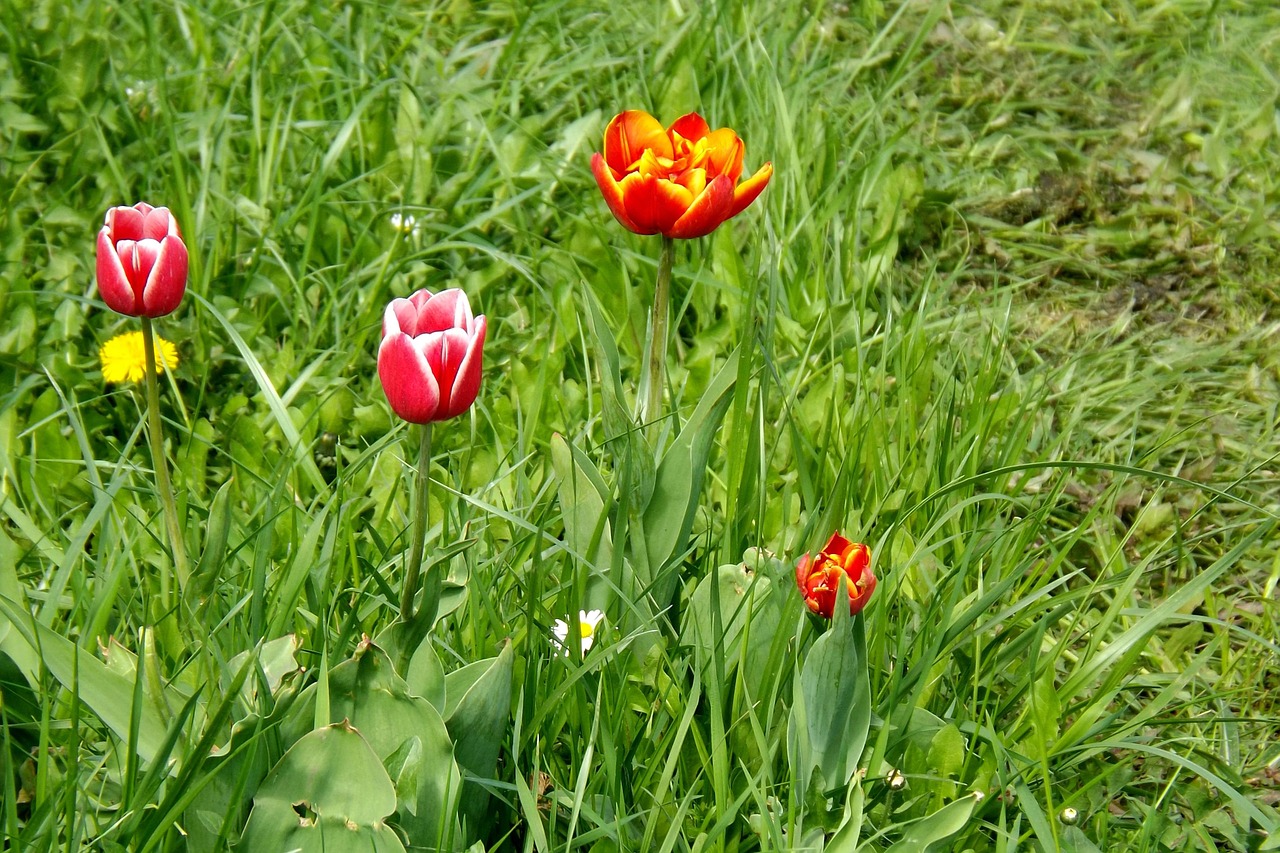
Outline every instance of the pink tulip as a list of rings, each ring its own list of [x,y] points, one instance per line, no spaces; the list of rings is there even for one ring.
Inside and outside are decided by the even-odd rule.
[[[121,314],[154,318],[169,314],[177,308],[185,292],[188,269],[188,254],[175,219],[167,208],[158,208],[141,202],[131,207],[113,207],[106,213],[105,224],[98,234],[96,271],[99,292],[109,308]]]
[[[393,299],[384,312],[383,335],[378,354],[378,373],[391,408],[400,417],[410,422],[422,424],[452,418],[466,411],[476,399],[481,377],[483,348],[486,331],[486,317],[473,317],[467,297],[461,289],[447,289],[435,295],[423,288],[410,297]]]

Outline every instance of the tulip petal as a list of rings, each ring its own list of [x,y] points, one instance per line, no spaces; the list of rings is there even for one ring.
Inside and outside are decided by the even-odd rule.
[[[805,591],[806,583],[809,574],[813,559],[811,555],[807,553],[801,557],[796,566],[796,582],[803,593]]]
[[[158,240],[162,240],[169,235],[180,236],[177,229],[176,221],[167,208],[154,208],[144,214],[141,233],[143,237]]]
[[[118,313],[134,316],[139,316],[140,307],[115,247],[109,237],[109,226],[103,226],[97,237],[96,276],[100,296],[110,309]]]
[[[483,350],[488,322],[483,314],[475,318],[475,332],[470,338],[463,356],[452,381],[452,386],[445,411],[440,415],[440,419],[450,418],[461,414],[471,407],[478,393],[482,374],[483,358]]]
[[[744,143],[732,129],[722,128],[709,134],[706,141],[708,170],[712,175],[721,174],[736,182],[743,171]]]
[[[678,119],[669,127],[668,134],[677,134],[684,139],[691,142],[695,142],[707,136],[710,132],[709,125],[702,116],[695,112],[691,112]]]
[[[637,233],[645,234],[660,233],[666,234],[686,212],[694,201],[693,195],[685,187],[666,179],[637,175],[628,175],[621,184],[626,210],[636,228]]]
[[[453,330],[462,325],[457,322],[460,314],[465,311],[465,317],[469,320],[470,312],[465,295],[460,289],[450,288],[434,295],[419,304],[414,330],[404,330],[414,336]]]
[[[158,241],[149,239],[141,239],[130,244],[128,249],[125,248],[127,241],[122,241],[118,246],[126,272],[135,291],[141,296],[160,252],[160,245]]]
[[[425,424],[435,419],[440,401],[439,387],[423,352],[407,334],[393,334],[384,338],[379,348],[377,361],[379,377],[391,408],[400,418],[413,423]]]
[[[834,532],[822,550],[824,554],[840,555],[853,543],[838,532]]]
[[[663,233],[667,236],[679,239],[689,239],[704,236],[720,225],[727,217],[733,201],[733,188],[732,181],[723,175],[712,180],[703,192],[688,206],[686,211]]]
[[[382,334],[383,338],[396,334],[405,333],[411,333],[416,324],[417,309],[409,298],[395,298],[389,303],[384,311],[382,327]]]
[[[877,581],[874,575],[869,572],[865,572],[862,579],[862,587],[859,593],[854,593],[855,587],[851,579],[849,584],[850,594],[850,616],[856,615],[862,611],[870,600],[875,590]]]
[[[628,110],[614,117],[606,128],[604,143],[604,158],[617,175],[625,174],[647,149],[653,150],[655,154],[669,158],[673,156],[671,141],[662,125],[644,110]]]
[[[470,337],[465,331],[455,328],[451,328],[428,334],[415,339],[415,343],[421,345],[429,366],[437,381],[440,393],[440,404],[436,419],[443,419],[450,416],[447,412],[456,374],[468,348]]]
[[[733,203],[727,218],[731,218],[737,215],[754,201],[760,194],[768,183],[773,173],[772,163],[766,163],[749,179],[738,184],[734,193]]]
[[[591,166],[598,185],[611,211],[621,224],[629,230],[638,233],[642,233],[632,221],[626,211],[621,188],[601,153],[595,153],[592,158]]]
[[[144,315],[152,318],[166,315],[175,311],[184,296],[188,273],[188,252],[182,240],[176,235],[165,236],[159,244],[141,294]],[[142,240],[137,245],[141,250],[144,246],[149,252],[154,240]]]
[[[139,240],[144,238],[144,226],[146,211],[142,211],[132,207],[115,207],[108,211],[106,217],[106,226],[110,232],[110,238],[117,243],[121,240]]]

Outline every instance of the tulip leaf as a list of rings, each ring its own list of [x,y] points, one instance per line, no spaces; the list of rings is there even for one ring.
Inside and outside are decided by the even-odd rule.
[[[621,379],[619,356],[612,329],[605,320],[602,310],[593,292],[584,286],[587,316],[600,358],[603,422],[606,439],[612,441],[635,431],[635,423],[629,414]]]
[[[445,674],[433,641],[429,637],[414,651],[408,666],[405,678],[411,692],[426,699],[438,710],[443,709],[445,701]]]
[[[446,694],[450,688],[462,694],[455,699],[447,696],[446,701],[451,710],[446,720],[447,729],[454,742],[455,758],[461,769],[476,777],[487,779],[495,777],[500,744],[504,741],[510,718],[510,711],[514,653],[512,643],[506,642],[501,653],[495,658],[482,662],[485,666],[476,678],[464,687],[459,681],[447,681]],[[461,794],[460,815],[466,819],[468,830],[474,838],[477,831],[486,826],[485,816],[489,802],[489,791],[475,781],[465,780]]]
[[[404,853],[403,845],[384,820],[396,810],[396,790],[381,761],[361,733],[344,721],[309,733],[290,748],[259,787],[240,845],[240,849],[341,853]]]
[[[865,790],[862,786],[860,776],[856,773],[848,785],[842,819],[835,832],[824,848],[824,853],[856,853],[864,818]]]
[[[699,584],[682,616],[681,642],[693,648],[696,660],[705,678],[717,654],[722,655],[725,676],[738,664],[744,652],[742,646],[743,632],[747,631],[747,654],[763,645],[766,654],[777,625],[779,614],[777,608],[766,607],[774,600],[771,594],[772,581],[767,577],[754,571],[745,563],[720,566],[718,570],[705,576]],[[713,584],[718,585],[719,619],[714,614]],[[719,637],[714,633],[717,623],[720,629]]]
[[[21,633],[11,627],[5,610],[0,609],[0,654],[6,654],[19,669],[30,684],[35,685],[39,683],[40,671],[40,659],[36,650]],[[18,603],[17,611],[25,612],[23,588],[16,571],[19,553],[17,544],[0,528],[0,602],[9,601]],[[7,502],[0,498],[0,505]]]
[[[886,853],[925,853],[948,840],[965,827],[972,815],[973,809],[981,799],[981,794],[974,792],[950,803],[927,816],[909,825],[899,840],[890,847]]]
[[[79,699],[92,710],[117,737],[132,745],[138,756],[148,762],[160,755],[166,739],[166,723],[156,705],[167,700],[171,707],[178,707],[186,698],[173,694],[164,698],[152,696],[137,706],[138,718],[133,720],[135,683],[138,676],[132,679],[109,669],[106,663],[80,649],[77,645],[35,619],[6,597],[0,597],[0,619],[6,619],[31,649],[36,650],[45,667],[66,689],[78,691]],[[136,723],[136,740],[130,741],[131,730]],[[16,637],[6,637],[5,644],[16,643]]]
[[[241,688],[242,700],[252,709],[260,688],[264,686],[274,695],[285,677],[299,669],[294,653],[300,648],[300,641],[296,634],[288,634],[276,639],[263,643],[260,649],[250,649],[237,654],[228,661],[222,681],[224,691],[230,687],[236,674],[251,655],[256,656],[258,665],[261,669],[262,679],[247,678]]]
[[[585,300],[593,336],[599,349],[602,395],[602,419],[606,441],[614,449],[615,471],[625,472],[626,479],[619,484],[629,489],[632,505],[643,510],[651,500],[655,475],[653,454],[641,431],[629,413],[621,379],[618,353],[611,329],[607,323],[594,293],[587,289]]]
[[[665,453],[657,471],[653,492],[644,513],[643,521],[648,557],[647,565],[654,598],[660,609],[669,604],[678,579],[674,572],[663,576],[663,570],[683,553],[695,516],[713,440],[732,398],[730,393],[736,383],[739,352],[735,350],[714,378],[692,415]]]
[[[231,502],[232,480],[227,480],[216,492],[208,510],[204,547],[192,579],[198,591],[207,592],[221,575],[222,566],[227,556],[227,545],[232,523]]]
[[[796,683],[788,731],[789,757],[798,786],[798,794],[802,799],[814,768],[820,772],[824,790],[845,786],[856,770],[870,730],[871,709],[864,622],[862,615],[849,618],[844,608],[836,608],[835,615],[828,630],[816,640],[803,661],[800,676]]]
[[[353,657],[334,667],[329,676],[331,722],[347,720],[360,731],[377,756],[386,764],[395,764],[396,778],[409,784],[409,788],[395,791],[400,802],[399,821],[415,846],[430,846],[452,830],[455,805],[461,779],[453,757],[453,746],[441,715],[427,699],[410,694],[407,683],[394,671],[390,657],[378,646],[367,639],[359,644]],[[411,737],[421,742],[404,749]]]
[[[558,492],[565,529],[565,540],[572,552],[595,569],[591,576],[596,578],[612,565],[613,549],[611,527],[608,517],[612,497],[597,469],[585,453],[567,442],[561,435],[554,434],[551,441],[552,464],[559,484]],[[591,607],[605,608],[610,597],[609,587],[598,580],[589,581],[586,604]]]

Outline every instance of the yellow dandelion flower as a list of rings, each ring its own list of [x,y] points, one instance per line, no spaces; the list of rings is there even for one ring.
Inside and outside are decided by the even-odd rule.
[[[142,332],[131,332],[118,335],[107,341],[100,349],[99,353],[104,381],[108,383],[137,382],[145,378],[146,359]],[[176,368],[179,362],[177,351],[173,343],[155,336],[159,373]]]

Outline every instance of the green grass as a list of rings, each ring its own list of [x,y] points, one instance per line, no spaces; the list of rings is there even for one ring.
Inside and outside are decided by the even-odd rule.
[[[247,817],[236,803],[289,748],[308,689],[396,616],[415,442],[387,410],[374,365],[384,304],[421,287],[462,286],[490,323],[483,388],[472,414],[437,427],[429,551],[470,591],[435,633],[445,671],[514,648],[512,699],[480,840],[486,849],[537,851],[855,849],[833,831],[858,807],[861,850],[910,849],[910,823],[975,790],[987,795],[939,850],[1274,850],[1280,830],[1280,615],[1276,472],[1280,450],[1280,181],[1280,13],[1253,2],[674,3],[517,2],[33,3],[0,9],[0,601],[3,838],[12,850],[227,850]],[[687,418],[735,348],[741,376],[713,448],[689,554],[677,565],[686,610],[699,579],[757,546],[778,554],[788,610],[762,668],[734,667],[722,647],[704,672],[684,637],[663,636],[620,571],[575,541],[551,459],[560,434],[600,466],[613,499],[610,534],[621,543],[644,470],[612,430],[601,344],[585,307],[598,300],[618,350],[625,394],[636,393],[659,241],[629,234],[610,217],[587,168],[610,116],[636,106],[667,122],[693,109],[744,137],[748,170],[772,159],[776,174],[760,201],[709,237],[676,247],[672,394]],[[145,445],[142,389],[102,384],[96,348],[132,323],[105,310],[93,286],[93,238],[107,207],[141,200],[173,208],[193,256],[188,298],[157,330],[179,346],[182,364],[160,391],[194,579],[181,619],[159,610],[154,579],[168,558]],[[788,756],[787,726],[801,664],[817,636],[785,571],[837,528],[871,545],[880,586],[865,614],[872,721],[861,783],[803,800]],[[607,627],[585,660],[554,656],[549,627],[597,595],[610,602]],[[278,681],[235,656],[292,633],[297,664]],[[396,232],[390,214],[413,214],[419,234]]]

